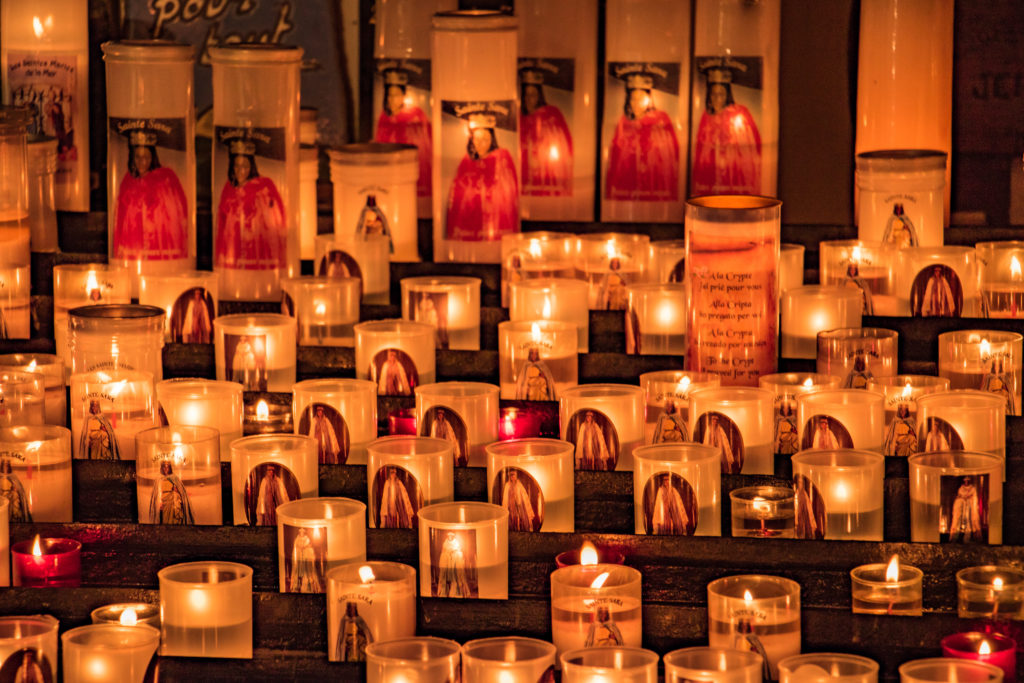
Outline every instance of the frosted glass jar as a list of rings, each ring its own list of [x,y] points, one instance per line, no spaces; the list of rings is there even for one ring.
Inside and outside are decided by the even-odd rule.
[[[123,369],[149,372],[158,382],[162,377],[162,351],[164,340],[164,310],[151,306],[106,304],[75,308],[69,311],[69,335],[68,342],[71,373],[93,372],[99,370]]]

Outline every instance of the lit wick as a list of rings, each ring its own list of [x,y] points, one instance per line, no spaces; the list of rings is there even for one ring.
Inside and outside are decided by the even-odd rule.
[[[898,555],[893,555],[888,565],[886,572],[886,582],[894,587],[899,581],[899,566]],[[893,598],[890,602],[887,609],[887,614],[892,615],[896,600],[894,591]]]
[[[119,620],[120,624],[126,626],[134,626],[138,624],[137,614],[134,608],[128,607],[121,614]]]

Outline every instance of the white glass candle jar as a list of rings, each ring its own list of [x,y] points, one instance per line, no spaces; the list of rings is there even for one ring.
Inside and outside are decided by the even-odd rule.
[[[331,278],[359,278],[361,282],[362,303],[387,305],[390,295],[390,242],[385,235],[367,235],[359,236],[352,234],[341,236],[335,234],[317,235],[315,242],[316,256],[315,260],[317,276]]]
[[[778,663],[779,683],[800,683],[809,677],[814,680],[835,679],[844,683],[877,683],[879,667],[878,663],[868,658],[849,654],[817,653],[790,656]]]
[[[954,390],[922,396],[918,399],[918,417],[917,421],[919,449],[923,452],[958,450],[982,451],[995,454],[1005,460],[1006,449],[1005,404],[1001,397],[985,392],[969,390]]]
[[[31,335],[31,290],[30,265],[20,266],[0,266],[0,338],[9,339],[28,339]]]
[[[643,390],[637,386],[618,384],[585,384],[567,389],[560,398],[559,415],[561,439],[573,444],[576,470],[620,471],[633,471],[633,450],[643,444],[645,403]]]
[[[883,537],[884,458],[881,454],[860,450],[841,449],[800,452],[792,457],[796,515],[796,538],[813,539],[882,541]]]
[[[390,258],[399,262],[419,261],[418,249],[416,184],[420,166],[417,147],[413,144],[370,142],[345,145],[328,150],[334,201],[334,233],[338,238],[382,235],[388,238]]]
[[[759,386],[772,392],[774,396],[774,450],[777,455],[791,455],[800,449],[799,440],[800,432],[797,421],[797,408],[796,397],[800,394],[823,389],[837,389],[841,378],[817,373],[779,373],[770,375],[764,375],[759,378]]]
[[[471,598],[504,600],[508,598],[508,511],[501,506],[477,502],[450,502],[431,505],[421,509],[418,514],[420,573],[420,597]]]
[[[480,295],[481,279],[473,277],[447,276],[437,277],[426,276],[400,279],[402,319],[427,323],[435,329],[437,349],[480,350]]]
[[[1003,459],[990,453],[955,450],[943,452],[920,453],[910,457],[911,542],[939,542],[1001,545],[1003,535]]]
[[[0,109],[0,167],[2,181],[0,185],[0,246],[2,250],[0,264],[7,267],[27,266],[30,261],[30,241],[27,154],[27,131],[32,115],[32,109],[30,105],[23,108],[5,106]],[[8,83],[10,74],[4,70],[4,82]]]
[[[1002,683],[1004,676],[1003,670],[994,665],[982,662],[963,659],[957,659],[945,657],[913,660],[899,665],[900,683],[929,683],[943,681],[958,681],[964,683]]]
[[[781,295],[781,357],[786,358],[796,358],[815,359],[817,351],[817,336],[819,332],[840,328],[860,328],[863,295],[854,289],[834,286],[809,285],[788,290]]]
[[[277,507],[290,501],[317,497],[319,483],[315,441],[311,437],[287,434],[268,434],[243,437],[232,442],[232,491],[234,523],[238,525],[261,526],[277,526]]]
[[[393,683],[396,677],[414,683],[432,683],[436,681],[458,681],[460,676],[460,645],[455,641],[433,637],[410,637],[391,641],[370,643],[366,648],[366,683]]]
[[[644,390],[646,403],[646,415],[644,443],[649,445],[687,441],[689,437],[689,393],[699,389],[719,387],[720,383],[719,376],[711,373],[666,370],[644,373],[639,376],[640,386]]]
[[[800,429],[800,450],[835,449],[856,449],[880,452],[884,433],[883,394],[874,391],[847,389],[832,389],[808,392],[797,396],[797,424]]]
[[[435,438],[411,436],[387,436],[374,441],[367,445],[367,476],[370,511],[370,528],[417,528],[418,512],[425,506],[454,500],[453,446],[450,441]]]
[[[983,317],[994,318],[1018,318],[1024,316],[1024,273],[1021,268],[1024,263],[1024,242],[1020,241],[978,242],[975,246],[977,252],[982,310]]]
[[[938,374],[947,379],[951,389],[972,389],[992,393],[1004,399],[1007,415],[1021,415],[1022,346],[1024,339],[1020,333],[985,330],[961,330],[939,334],[938,340]]]
[[[648,271],[648,280],[657,283],[679,283],[685,281],[685,240],[681,239],[653,241],[650,244],[650,257]]]
[[[159,307],[165,311],[165,339],[174,343],[196,343],[213,344],[213,321],[217,316],[219,278],[217,274],[209,271],[188,271],[166,274],[143,274],[139,282],[139,304]]]
[[[730,387],[719,387],[692,391],[689,395],[689,420],[690,440],[715,448],[720,454],[722,474],[772,474],[774,470],[774,436],[773,432],[774,394],[766,389]]]
[[[194,144],[195,113],[193,102],[194,46],[161,40],[131,40],[104,43],[102,47],[106,64],[107,136],[108,256],[110,262],[122,265],[133,273],[133,296],[139,295],[139,275],[169,274],[195,268],[195,206],[196,168]]]
[[[220,437],[220,456],[222,461],[230,461],[231,454],[230,443],[243,435],[243,401],[241,385],[235,382],[220,381],[204,379],[179,378],[160,381],[155,387],[160,421],[174,424],[211,427],[218,430]]]
[[[44,391],[44,417],[46,424],[64,426],[66,422],[66,394],[64,378],[65,371],[63,362],[57,355],[47,354],[26,353],[28,354],[8,354],[0,355],[0,368],[18,372],[35,372],[43,375]]]
[[[118,680],[127,683],[143,683],[150,663],[160,644],[160,631],[152,626],[123,626],[119,624],[91,624],[67,630],[62,636],[64,680],[68,683],[100,683],[111,680]]]
[[[627,287],[627,305],[625,318],[626,340],[626,354],[654,354],[683,355],[686,350],[686,311],[687,301],[685,284],[680,283],[664,284],[634,284]]]
[[[6,515],[11,522],[50,522],[71,523],[72,516],[71,432],[62,426],[40,426],[18,426],[0,429],[0,477],[6,490],[4,496],[10,504]]]
[[[634,486],[635,534],[721,536],[721,457],[718,449],[698,444],[661,444],[656,446],[643,446],[634,451]]]
[[[8,666],[10,671],[37,668],[40,676],[47,677],[51,680],[57,679],[58,663],[58,620],[48,615],[35,615],[31,616],[8,616],[0,617],[0,666]]]
[[[229,300],[273,299],[279,296],[279,278],[299,274],[299,73],[303,49],[278,45],[241,43],[208,48],[212,72],[214,141],[212,154],[214,222],[214,269],[220,276],[221,298]]]
[[[619,683],[656,683],[658,679],[658,654],[652,651],[635,647],[610,647],[586,648],[561,653],[559,659],[562,671],[562,682],[567,683],[591,683],[597,681],[613,680]]]
[[[282,312],[296,318],[298,344],[304,346],[351,346],[353,342],[353,325],[359,321],[360,290],[361,284],[357,278],[298,277],[282,279]]]
[[[881,243],[894,248],[913,247],[931,247],[943,245],[944,216],[947,152],[924,149],[877,149],[858,153],[856,157],[856,181],[858,193],[857,218],[859,239]]]
[[[820,280],[823,285],[834,285],[848,287],[861,293],[863,301],[862,314],[867,315],[897,315],[893,268],[898,250],[877,241],[851,240],[833,240],[819,242],[819,268]]]
[[[867,390],[882,393],[884,398],[885,430],[882,446],[883,456],[909,456],[919,451],[917,415],[917,399],[928,394],[949,390],[949,379],[923,375],[897,375],[892,377],[873,379],[867,383]]]
[[[577,328],[574,324],[555,321],[540,320],[536,321],[507,321],[498,323],[499,373],[502,399],[553,401],[566,389],[577,384],[578,378]]]
[[[761,683],[764,660],[758,653],[751,651],[737,650],[729,648],[692,647],[672,651],[665,654],[664,659],[666,683],[686,683],[691,681],[695,683]]]
[[[898,358],[898,333],[892,330],[879,328],[831,329],[818,334],[817,373],[841,377],[841,389],[864,389],[869,381],[876,378],[893,376],[897,374]]]
[[[589,348],[589,310],[580,303],[588,297],[589,288],[587,283],[581,280],[566,278],[542,278],[510,283],[509,290],[509,317],[511,321],[556,320],[576,325],[578,338],[577,349],[579,353],[587,353]]]
[[[136,434],[136,478],[139,522],[143,524],[191,525],[218,525],[222,524],[220,435],[213,427],[174,425],[144,430]]]
[[[261,314],[235,314],[217,317],[214,321],[215,362],[218,380],[238,382],[247,391],[290,391],[295,382],[296,372],[297,328],[296,319],[280,314],[265,313]]]
[[[494,679],[492,674],[498,674],[498,680],[509,683],[542,681],[547,677],[553,676],[556,649],[553,644],[537,639],[510,636],[506,637],[483,638],[466,642],[462,650],[462,679],[464,683],[488,683]]]
[[[503,235],[501,241],[501,280],[502,306],[509,306],[509,287],[511,283],[532,279],[553,278],[570,278],[574,276],[573,256],[575,249],[575,236],[569,233],[537,231],[526,233],[514,233]]]
[[[73,308],[94,304],[129,304],[131,300],[131,273],[125,269],[105,264],[61,264],[53,267],[54,290],[54,329],[57,355],[63,358],[66,368],[71,369],[71,357],[67,346],[68,334],[68,311]]]
[[[783,243],[780,246],[779,279],[780,296],[784,292],[804,285],[804,266],[805,246],[797,244]]]
[[[559,652],[596,647],[611,643],[632,647],[640,646],[642,639],[642,624],[641,575],[638,570],[618,564],[567,565],[551,573],[551,617],[552,641]]]
[[[245,565],[229,562],[191,562],[166,567],[158,572],[160,591],[160,609],[162,616],[162,639],[160,655],[168,656],[235,658],[252,659],[252,569]]]
[[[929,317],[981,317],[982,313],[978,284],[976,253],[973,247],[956,246],[904,248],[899,250],[895,267],[896,283],[897,311],[899,315]]]
[[[575,270],[576,278],[588,282],[588,305],[591,310],[625,310],[627,303],[627,286],[642,281],[645,277],[650,248],[648,235],[625,233],[592,233],[578,236],[576,241]]]
[[[73,308],[68,313],[68,347],[71,373],[81,373],[102,370],[122,369],[149,372],[157,382],[163,378],[162,350],[164,341],[164,311],[158,307],[137,305],[104,304]]]
[[[327,608],[328,660],[342,662],[365,661],[365,647],[371,643],[385,642],[414,636],[416,628],[416,570],[410,566],[394,562],[373,561],[348,563],[327,571]]]
[[[781,202],[770,198],[714,196],[687,201],[687,238],[686,281],[690,299],[689,303],[687,369],[719,374],[724,385],[756,385],[758,375],[775,373],[777,365],[778,296],[777,285],[780,233]]]
[[[7,427],[25,425],[42,425],[45,421],[44,401],[45,379],[41,373],[33,372],[9,371],[0,369],[0,427]]]
[[[317,443],[318,460],[320,464],[365,464],[367,444],[377,438],[377,398],[376,385],[368,380],[346,379],[314,379],[296,383],[293,388],[293,422],[296,432],[312,437]]]
[[[416,387],[434,382],[436,374],[435,330],[430,324],[401,320],[379,320],[355,324],[355,370],[357,378],[370,380],[376,383],[379,395],[398,395],[411,396]]]
[[[498,440],[498,419],[499,387],[491,384],[475,382],[442,382],[422,385],[415,389],[416,403],[416,421],[420,435],[452,441],[455,466],[470,466],[481,467],[486,465],[485,446]]]
[[[56,212],[55,205],[55,177],[58,159],[57,138],[36,133],[28,137],[28,162],[30,245],[32,251],[51,253],[59,250]]]
[[[361,502],[346,498],[332,497],[296,499],[277,507],[278,571],[281,592],[324,593],[327,588],[326,575],[331,569],[350,562],[364,562],[366,558],[366,506]]]
[[[508,440],[486,445],[488,501],[506,508],[508,512],[509,528],[514,531],[574,532],[574,487],[575,481],[572,444],[554,439],[531,438]]]
[[[156,416],[153,377],[149,372],[119,369],[108,371],[102,370],[72,375],[70,393],[71,432],[75,458],[98,460],[135,460],[135,434],[158,425]]]
[[[58,142],[58,167],[56,181],[56,209],[64,211],[88,212],[90,187],[89,166],[90,153],[89,108],[89,24],[87,3],[77,0],[51,0],[31,5],[9,0],[2,3],[0,69],[3,74],[3,102],[16,106],[28,106],[33,117],[29,132],[56,137]]]

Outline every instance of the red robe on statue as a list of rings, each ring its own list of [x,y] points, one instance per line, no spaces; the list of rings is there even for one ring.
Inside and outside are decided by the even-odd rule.
[[[761,166],[761,139],[756,125],[748,109],[742,105],[730,104],[717,114],[703,113],[699,126],[695,143],[694,163],[691,180],[691,191],[693,195],[721,194],[761,194],[760,176]]]
[[[520,121],[520,146],[523,181],[522,194],[532,196],[571,196],[573,179],[573,157],[572,138],[564,117],[560,110],[553,105],[543,105],[530,114],[522,115]]]
[[[152,260],[183,259],[188,255],[188,218],[187,199],[180,182],[174,171],[164,166],[151,170],[139,178],[127,172],[122,180],[118,190],[113,239],[113,254],[117,258]]]
[[[488,241],[499,240],[503,234],[519,232],[518,198],[518,184],[515,166],[510,153],[505,149],[499,148],[492,151],[477,161],[466,155],[459,165],[449,193],[445,226],[446,239],[469,241]]]
[[[615,200],[654,201],[674,201],[678,199],[679,165],[679,145],[671,119],[664,111],[649,110],[636,120],[623,115],[618,122],[610,149],[606,183],[605,198]]]
[[[241,187],[235,187],[230,181],[226,182],[221,194],[217,216],[217,232],[215,248],[215,264],[220,267],[239,269],[266,270],[285,267],[287,258],[287,225],[283,201],[272,180],[266,177],[258,177],[245,182]]]
[[[382,109],[377,125],[376,142],[411,144],[418,148],[419,164],[419,177],[417,183],[417,196],[422,197],[430,197],[432,188],[431,166],[432,162],[432,131],[429,119],[419,107],[407,107],[392,115]]]

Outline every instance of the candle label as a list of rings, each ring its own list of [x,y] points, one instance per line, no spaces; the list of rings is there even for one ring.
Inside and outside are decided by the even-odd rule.
[[[429,528],[430,575],[430,597],[465,598],[479,598],[479,583],[477,553],[477,532],[473,529],[451,529]]]
[[[774,452],[779,455],[791,455],[799,451],[799,431],[797,425],[795,395],[788,393],[776,394],[774,401]]]
[[[328,530],[326,526],[295,526],[284,523],[281,528],[286,592],[301,593],[324,593],[326,584],[325,575],[327,564]]]
[[[866,389],[869,382],[875,378],[869,367],[869,358],[880,359],[880,354],[878,350],[871,348],[858,348],[847,351],[843,359],[845,367],[850,369],[844,378],[840,388],[849,389]]]
[[[78,122],[74,118],[81,113],[77,90],[79,75],[78,57],[73,54],[10,51],[7,56],[8,65],[6,82],[11,105],[29,108],[31,118],[28,130],[30,134],[46,135],[57,139],[58,159],[57,182],[61,183],[71,181],[79,151],[74,142]]]
[[[318,456],[319,464],[345,464],[349,455],[350,437],[347,425],[343,417],[334,407],[324,403],[316,402],[307,406],[303,412],[299,422],[299,433],[308,435],[316,440],[318,447]]]
[[[625,343],[626,354],[641,354],[641,332],[638,314],[634,306],[630,304],[627,308],[625,316]]]
[[[522,194],[528,196],[563,197],[572,196],[573,174],[573,140],[567,120],[574,120],[574,93],[575,59],[566,58],[520,57],[518,61],[520,96],[520,146],[522,179]]]
[[[742,433],[736,424],[727,416],[718,412],[708,412],[703,414],[696,419],[693,435],[693,441],[718,449],[721,457],[721,472],[727,474],[739,474],[742,469],[745,457],[745,451]]]
[[[424,505],[424,497],[419,483],[413,474],[401,466],[388,464],[379,468],[373,478],[371,497],[371,520],[375,528],[397,528],[410,529],[417,528],[418,518],[418,510]]]
[[[495,504],[508,509],[508,522],[510,531],[536,532],[541,530],[543,524],[545,500],[543,492],[535,479],[524,469],[512,467],[504,467],[498,471],[492,483],[490,500]]]
[[[517,127],[517,107],[514,99],[493,101],[441,101],[441,179],[444,195],[441,232],[445,239],[474,242],[500,240],[502,235],[519,232],[519,213],[518,204],[519,184],[515,158],[518,144]]]
[[[662,401],[662,409],[657,419],[652,436],[651,445],[666,443],[681,443],[689,440],[688,435],[689,431],[684,418],[680,413],[678,409],[675,395],[666,395]],[[661,393],[657,399],[661,400]]]
[[[419,420],[419,432],[421,436],[427,436],[442,439],[451,442],[453,449],[453,458],[455,466],[463,467],[468,465],[469,447],[467,429],[464,421],[457,411],[449,407],[441,405],[435,405],[428,408]]]
[[[627,272],[623,272],[623,264],[630,264],[633,260],[633,256],[630,252],[618,251],[608,259],[606,269],[595,270],[583,270],[583,276],[590,284],[590,308],[596,310],[626,310],[628,302],[628,293],[627,288],[632,282],[640,280],[641,273],[639,268],[632,268]]]
[[[318,268],[318,275],[323,277],[334,278],[346,278],[350,277],[362,280],[363,276],[359,264],[353,256],[343,250],[337,249],[330,249],[321,259]]]
[[[431,125],[429,116],[431,88],[431,64],[429,59],[376,59],[375,85],[375,108],[378,112],[375,136],[377,142],[411,144],[418,148],[419,166],[419,177],[417,183],[417,196],[431,198],[432,178],[432,158],[433,154]]]
[[[81,419],[80,435],[76,457],[82,459],[105,460],[121,460],[121,450],[109,416],[114,410],[115,398],[107,393],[97,392],[90,392],[83,397],[82,404],[84,415]]]
[[[177,297],[172,305],[168,322],[168,330],[171,342],[178,343],[187,343],[208,344],[213,343],[213,330],[212,321],[216,316],[216,306],[214,298],[208,290],[202,287],[191,287]]]
[[[147,480],[152,485],[148,507],[148,519],[140,519],[141,523],[181,525],[191,525],[195,523],[195,517],[187,489],[175,469],[184,466],[189,460],[182,447],[173,451],[153,454],[152,460],[159,463],[159,476],[156,481],[137,473],[140,484],[139,491],[142,492],[142,482]]]
[[[831,416],[818,414],[811,417],[804,423],[801,442],[801,451],[810,449],[819,450],[847,449],[854,448],[853,440],[846,427],[837,419]]]
[[[680,200],[680,144],[675,123],[681,121],[683,112],[680,97],[681,65],[677,62],[608,62],[605,80],[605,99],[603,129],[608,151],[601,156],[607,159],[604,171],[604,198],[609,200],[651,202]]]
[[[556,384],[548,362],[541,359],[541,350],[546,355],[550,353],[552,345],[549,340],[540,339],[523,342],[517,348],[513,348],[513,356],[512,363],[515,369],[515,400],[546,401],[553,401],[557,400]],[[576,360],[574,355],[569,362],[575,364]],[[525,359],[517,362],[516,357]]]
[[[349,600],[343,604],[342,615],[337,632],[337,639],[331,650],[331,661],[358,662],[365,661],[365,647],[374,640],[372,631],[364,619],[359,613],[359,606],[357,602]],[[369,604],[373,603],[363,595],[342,596],[344,600],[350,598]]]
[[[25,454],[13,451],[2,451],[0,455],[0,496],[8,501],[9,522],[32,522],[31,504],[30,499],[19,477],[13,471],[12,459],[18,461],[20,469],[25,467]]]
[[[989,504],[990,474],[958,475],[940,475],[939,542],[970,544],[988,544],[989,536]]]
[[[373,357],[369,370],[369,378],[377,384],[379,395],[400,396],[412,396],[414,388],[419,384],[418,372],[412,359],[404,350],[393,348],[387,348],[380,351]]]
[[[405,305],[410,320],[427,323],[435,327],[435,335],[436,349],[449,349],[448,317],[449,311],[449,292],[419,291],[409,290],[407,294],[407,299]]]
[[[666,282],[671,283],[685,283],[685,258],[679,258],[668,272]]]
[[[296,318],[295,305],[291,295],[282,288],[281,295],[281,314],[290,317]]]
[[[267,336],[263,334],[238,334],[224,333],[223,338],[224,357],[223,362],[227,379],[241,384],[244,391],[253,391],[266,392],[268,385],[267,356]]]
[[[111,248],[114,257],[141,261],[183,259],[188,257],[190,211],[186,195],[179,177],[188,166],[185,118],[134,118],[108,117],[108,157],[111,163],[110,182],[114,184],[115,205]]]
[[[642,502],[643,517],[645,533],[653,535],[676,535],[693,536],[698,524],[698,502],[692,485],[683,477],[676,473],[660,472],[650,477],[644,487]]]
[[[356,191],[357,195],[364,197],[364,205],[360,212],[354,233],[364,239],[371,237],[382,236],[388,237],[390,253],[394,253],[393,241],[387,217],[384,212],[378,205],[378,194],[387,200],[388,190],[380,186],[374,185],[361,187]]]
[[[917,199],[915,195],[901,193],[882,197],[880,192],[862,192],[863,199],[861,201],[870,204],[874,204],[880,200],[881,206],[876,208],[889,212],[881,240],[884,246],[897,249],[920,246],[918,233],[911,218],[907,214],[904,206],[905,202],[916,203]],[[869,197],[875,201],[867,201]]]
[[[580,470],[614,471],[619,457],[620,443],[616,428],[606,415],[594,408],[584,408],[575,412],[568,421],[563,438],[574,445],[575,469]]]
[[[691,137],[694,147],[691,174],[691,195],[740,194],[754,195],[769,194],[762,162],[761,136],[758,129],[763,125],[763,58],[759,56],[694,56]]]
[[[40,650],[33,648],[24,648],[9,655],[0,667],[0,683],[53,683],[56,679],[53,674],[51,665],[46,655]]]
[[[957,431],[950,423],[939,417],[929,416],[922,426],[922,430],[919,436],[919,442],[923,443],[922,452],[934,452],[965,449],[963,440]]]
[[[286,267],[288,259],[288,239],[289,209],[285,205],[277,185],[286,186],[287,178],[288,135],[285,127],[262,128],[216,126],[213,167],[227,176],[216,197],[214,264],[216,268],[252,270],[274,270]],[[214,178],[214,187],[218,187],[219,179]]]
[[[795,474],[793,478],[795,494],[796,524],[796,537],[803,539],[821,540],[826,538],[826,507],[824,498],[810,478],[800,474]]]
[[[284,465],[274,462],[266,462],[253,467],[247,477],[243,493],[243,502],[247,523],[251,526],[277,526],[276,510],[278,506],[301,497],[300,487],[296,476]]]
[[[897,456],[905,457],[918,453],[918,440],[915,413],[911,412],[911,402],[901,399],[901,394],[896,394],[891,400],[896,403],[896,413],[887,428],[883,443],[883,454],[887,456]]]
[[[939,263],[933,263],[922,269],[914,278],[909,295],[912,315],[924,317],[960,317],[963,309],[963,288],[959,277],[951,266]]]

